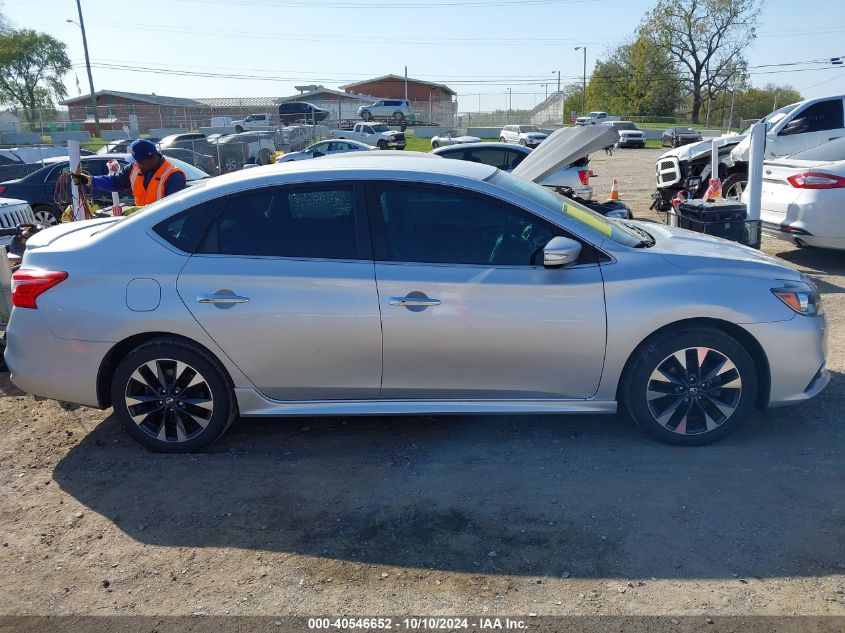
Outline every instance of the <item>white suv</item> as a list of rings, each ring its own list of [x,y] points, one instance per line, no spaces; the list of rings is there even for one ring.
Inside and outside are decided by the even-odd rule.
[[[528,147],[533,148],[539,145],[548,135],[539,131],[537,127],[533,125],[506,125],[501,129],[499,140],[501,142],[516,143]]]
[[[411,109],[409,101],[405,100],[391,99],[382,99],[371,105],[361,106],[358,110],[358,114],[363,120],[368,121],[375,119],[392,119],[396,121],[402,121],[409,117],[411,113]]]

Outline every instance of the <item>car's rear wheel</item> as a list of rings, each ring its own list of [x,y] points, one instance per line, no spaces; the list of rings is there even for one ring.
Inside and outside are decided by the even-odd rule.
[[[128,354],[118,365],[112,381],[111,394],[115,413],[130,435],[145,447],[158,452],[181,453],[201,449],[219,438],[234,420],[237,410],[233,393],[224,371],[217,361],[199,347],[174,339],[159,339],[140,346]]]
[[[405,116],[402,112],[394,112],[393,117],[395,121],[400,121],[404,120]]]
[[[432,148],[435,149],[439,148],[440,146],[439,142],[435,141],[433,141],[432,144]]]
[[[635,353],[623,379],[621,395],[631,416],[642,429],[663,442],[684,445],[705,445],[720,439],[735,431],[749,415],[757,398],[758,380],[754,362],[747,350],[735,339],[719,329],[707,326],[667,331],[645,342]]]
[[[58,224],[60,221],[60,212],[54,207],[46,205],[38,205],[33,208],[33,213],[36,223],[47,226],[52,226]]]
[[[373,117],[372,113],[367,111],[364,111],[361,115],[362,119],[365,121],[370,121]]]
[[[528,146],[527,145],[527,141],[523,139],[519,141],[519,144],[524,147]]]
[[[244,128],[242,126],[238,125],[235,128],[235,129],[237,133],[241,133],[244,132]]]

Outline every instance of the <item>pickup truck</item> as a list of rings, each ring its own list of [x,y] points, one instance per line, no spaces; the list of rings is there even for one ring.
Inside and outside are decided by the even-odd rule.
[[[382,124],[356,123],[351,131],[335,130],[331,132],[331,137],[338,139],[356,140],[381,149],[404,149],[406,145],[405,135],[401,132],[395,131],[386,125]]]
[[[273,127],[273,117],[269,114],[251,114],[244,119],[232,121],[231,125],[235,128],[236,132],[240,133],[251,129]]]
[[[607,112],[599,111],[591,111],[585,115],[577,118],[575,122],[576,126],[595,125],[605,123],[610,121],[619,120],[619,117],[610,116]]]

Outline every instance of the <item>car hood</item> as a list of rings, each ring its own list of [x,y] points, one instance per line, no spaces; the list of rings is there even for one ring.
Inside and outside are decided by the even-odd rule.
[[[647,250],[661,255],[672,265],[684,271],[697,272],[719,270],[726,274],[739,274],[786,280],[801,280],[802,276],[800,272],[779,259],[747,246],[704,234],[652,222],[639,222],[638,226],[650,233],[655,239],[655,244]]]
[[[672,156],[676,157],[680,161],[684,161],[695,160],[710,154],[712,148],[712,144],[713,138],[686,145],[670,150],[662,155],[661,159]],[[745,135],[727,135],[720,137],[727,140],[728,145],[721,149],[720,152],[738,143],[745,138]]]
[[[590,126],[588,127],[578,127],[562,128],[549,135],[539,147],[530,153],[511,173],[523,179],[539,183],[548,176],[567,167],[574,161],[606,147],[611,146],[619,140],[619,133],[614,127]]]

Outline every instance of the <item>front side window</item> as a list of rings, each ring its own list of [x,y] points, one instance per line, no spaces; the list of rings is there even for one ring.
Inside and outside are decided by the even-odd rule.
[[[548,223],[499,201],[485,196],[470,194],[456,189],[384,183],[375,186],[377,207],[384,225],[385,258],[392,261],[444,264],[496,265],[505,266],[531,266],[542,265],[542,250],[551,238],[562,233]]]
[[[200,250],[201,253],[229,255],[339,259],[359,259],[359,252],[356,229],[353,185],[332,185],[323,187],[267,189],[233,197],[226,200],[217,221],[213,224]]]
[[[795,115],[795,119],[803,118],[807,121],[808,127],[806,132],[814,132],[838,129],[843,128],[843,104],[842,99],[834,99],[813,104]]]

